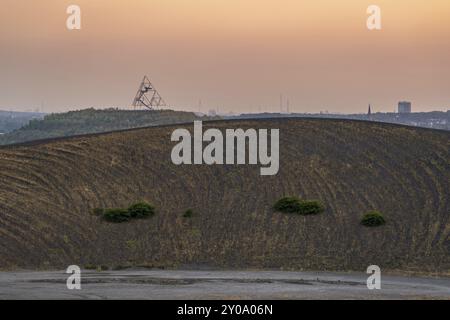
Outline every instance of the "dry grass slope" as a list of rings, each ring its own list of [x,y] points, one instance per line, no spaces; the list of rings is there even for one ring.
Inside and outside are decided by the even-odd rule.
[[[204,123],[205,129],[211,126],[223,128],[280,128],[280,172],[272,177],[259,176],[259,166],[174,166],[170,159],[171,148],[170,135],[174,127],[156,127],[26,145],[0,148],[0,268],[52,268],[86,264],[117,266],[134,265],[181,267],[192,265],[228,267],[285,268],[327,270],[364,270],[369,264],[378,264],[383,269],[447,273],[450,269],[450,153],[450,133],[375,123],[340,120],[281,119],[277,120]],[[109,224],[90,214],[94,207],[124,207],[139,199],[149,201],[157,207],[157,214],[151,219],[122,224]],[[316,216],[300,216],[275,213],[271,208],[275,201],[284,195],[297,195],[304,198],[321,200],[327,207],[324,213]],[[372,229],[360,226],[361,215],[370,210],[381,210],[389,222],[383,227]],[[197,213],[190,219],[183,218],[183,212],[190,207]]]

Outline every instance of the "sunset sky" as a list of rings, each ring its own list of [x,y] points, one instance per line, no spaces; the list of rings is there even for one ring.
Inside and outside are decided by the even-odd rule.
[[[147,74],[168,103],[176,109],[197,110],[202,99],[202,111],[219,108],[223,112],[279,111],[280,94],[290,99],[290,110],[294,112],[315,112],[324,111],[350,113],[366,112],[368,103],[372,104],[374,110],[392,112],[400,100],[413,101],[413,111],[450,110],[450,0],[144,0],[38,0],[0,0],[0,109],[7,110],[35,109],[43,104],[46,112],[95,107],[115,106],[124,107],[130,104],[142,77]],[[80,5],[82,15],[82,30],[69,31],[66,27],[66,8],[71,4]],[[382,31],[369,31],[366,27],[367,7],[372,4],[381,6]]]

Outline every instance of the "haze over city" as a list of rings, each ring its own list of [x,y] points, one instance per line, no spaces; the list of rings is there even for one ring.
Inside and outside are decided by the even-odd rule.
[[[374,111],[394,112],[399,100],[413,101],[413,111],[447,110],[450,106],[450,2],[446,0],[405,0],[387,1],[344,0],[333,3],[322,0],[246,0],[205,0],[187,1],[179,0],[123,1],[3,0],[0,15],[0,109],[21,110],[44,107],[45,113],[91,107],[114,106],[123,107],[129,105],[143,75],[147,74],[168,103],[178,109],[199,111],[199,99],[204,112],[211,108],[236,112],[279,111],[280,94],[290,101],[290,112],[315,112],[324,111],[348,113],[366,112],[370,102]],[[82,17],[82,29],[70,31],[66,28],[66,8],[71,4],[80,5]],[[369,31],[366,26],[367,7],[373,3],[381,7],[382,30]]]

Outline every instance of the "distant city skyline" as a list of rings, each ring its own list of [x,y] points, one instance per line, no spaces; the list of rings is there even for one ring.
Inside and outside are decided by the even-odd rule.
[[[450,0],[379,0],[375,3],[381,8],[382,29],[370,31],[366,28],[367,7],[374,3],[364,0],[304,0],[215,0],[169,0],[89,1],[43,0],[39,1],[3,0],[0,15],[0,110],[25,111],[43,107],[44,112],[57,112],[94,107],[124,107],[130,105],[143,76],[147,74],[167,103],[177,110],[202,111],[219,108],[221,112],[280,112],[280,94],[285,98],[285,110],[295,113],[366,113],[369,102],[372,112],[395,112],[399,101],[412,101],[412,112],[447,111],[450,107]],[[66,7],[75,3],[81,7],[82,30],[66,30]]]

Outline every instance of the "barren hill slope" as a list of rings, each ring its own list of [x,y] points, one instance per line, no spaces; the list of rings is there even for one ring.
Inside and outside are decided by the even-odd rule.
[[[198,266],[225,267],[286,268],[324,270],[365,270],[370,264],[377,264],[384,270],[391,269],[448,273],[450,269],[450,133],[446,132],[375,123],[342,120],[278,119],[279,120],[204,122],[204,128],[280,128],[280,170],[276,176],[260,176],[259,166],[203,165],[173,166],[170,155],[174,143],[169,140],[174,128],[187,127],[192,131],[192,125],[157,127],[0,148],[0,268],[51,268],[90,264],[111,266],[140,265],[172,267]],[[157,206],[157,214],[151,219],[119,224],[107,223],[90,213],[96,207],[125,207],[137,200],[147,200]],[[316,216],[288,215],[272,211],[273,202],[286,195],[297,195],[306,199],[320,199],[326,206],[325,212]],[[360,226],[361,215],[372,209],[383,211],[388,223],[379,229]],[[191,218],[183,218],[183,211],[193,207],[195,215]]]

